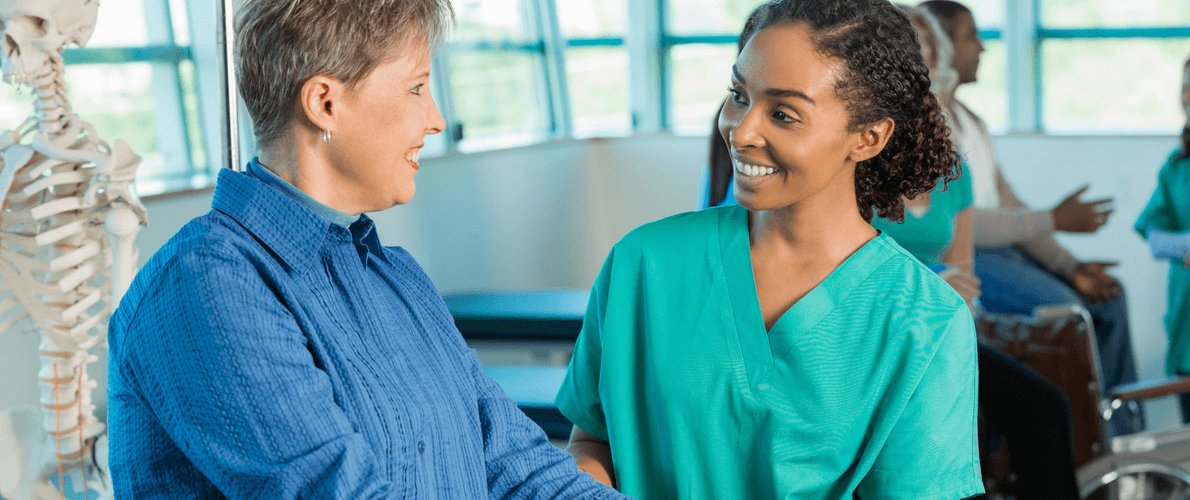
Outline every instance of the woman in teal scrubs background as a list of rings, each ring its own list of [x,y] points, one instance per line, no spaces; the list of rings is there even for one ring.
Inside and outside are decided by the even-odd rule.
[[[1167,310],[1164,318],[1169,342],[1165,369],[1169,375],[1190,375],[1190,59],[1183,67],[1182,104],[1188,120],[1183,132],[1181,147],[1173,152],[1158,174],[1158,186],[1134,226],[1136,231],[1146,238],[1155,258],[1170,260],[1168,287]],[[1190,423],[1190,395],[1182,395],[1181,402],[1184,422]]]
[[[904,197],[915,198],[958,176],[957,161],[911,25],[904,16],[885,0],[784,0],[765,4],[748,18],[719,127],[736,167],[734,194],[739,204],[676,216],[635,229],[614,247],[594,284],[583,329],[556,403],[575,425],[569,449],[585,472],[635,498],[816,499],[869,498],[958,499],[982,493],[976,446],[976,366],[974,326],[966,304],[949,285],[869,224],[874,215],[901,221]]]

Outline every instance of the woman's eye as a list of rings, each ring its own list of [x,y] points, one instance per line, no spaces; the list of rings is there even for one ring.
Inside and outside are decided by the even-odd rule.
[[[415,87],[410,92],[416,95],[421,95],[421,90],[424,85],[425,84],[422,84]]]
[[[744,100],[742,93],[733,88],[729,88],[728,91],[731,97],[732,102],[739,104],[743,104]]]
[[[776,111],[773,116],[780,121],[789,123],[790,122],[795,122],[798,121],[791,116],[784,112],[780,111]]]

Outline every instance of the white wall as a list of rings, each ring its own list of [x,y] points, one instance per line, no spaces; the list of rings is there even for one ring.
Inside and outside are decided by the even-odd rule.
[[[425,161],[418,175],[418,193],[412,203],[373,215],[385,245],[400,245],[411,251],[442,291],[589,287],[611,245],[631,229],[643,223],[695,208],[706,156],[705,138],[652,135],[617,139],[560,142],[482,154],[462,155]],[[1005,173],[1023,199],[1037,207],[1049,207],[1085,182],[1092,183],[1091,196],[1115,196],[1116,214],[1099,234],[1089,237],[1061,237],[1079,257],[1121,261],[1117,272],[1128,290],[1136,352],[1142,379],[1160,377],[1166,344],[1160,318],[1164,310],[1165,264],[1153,262],[1140,238],[1129,229],[1154,187],[1156,172],[1177,140],[1172,137],[1079,137],[1011,136],[996,139]],[[0,334],[0,408],[36,402],[36,338]],[[149,202],[151,225],[137,236],[143,262],[188,220],[209,210],[210,192]],[[1171,418],[1169,405],[1155,415],[1160,419]]]
[[[1009,136],[996,140],[997,152],[1006,176],[1024,201],[1034,207],[1052,207],[1068,194],[1086,183],[1091,185],[1086,198],[1113,197],[1115,211],[1107,225],[1091,236],[1059,235],[1059,240],[1078,257],[1085,260],[1120,261],[1114,273],[1121,279],[1127,292],[1131,327],[1139,377],[1143,380],[1164,377],[1164,362],[1167,341],[1162,321],[1166,308],[1166,290],[1168,263],[1152,259],[1144,242],[1132,227],[1156,186],[1157,171],[1178,143],[1175,137],[1075,137]],[[1175,402],[1168,399],[1147,404],[1149,427],[1169,427],[1181,424]]]
[[[425,162],[418,174],[416,198],[409,204],[373,215],[385,245],[402,245],[415,256],[443,293],[471,290],[589,287],[612,244],[634,227],[659,218],[696,208],[698,189],[705,163],[705,141],[696,137],[646,136],[634,138],[564,142]]]

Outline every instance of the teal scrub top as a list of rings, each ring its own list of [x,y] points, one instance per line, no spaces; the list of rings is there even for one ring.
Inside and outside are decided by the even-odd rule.
[[[679,215],[642,226],[615,245],[594,284],[582,330],[556,405],[579,428],[609,442],[618,484],[622,493],[641,499],[850,499],[856,490],[865,499],[958,499],[982,493],[976,437],[977,369],[974,324],[960,295],[884,234],[872,239],[786,312],[766,333],[751,267],[747,210],[736,205]]]
[[[1153,230],[1162,230],[1170,232],[1190,232],[1190,158],[1173,161],[1179,151],[1175,151],[1158,173],[1158,186],[1133,227],[1145,238]],[[1167,311],[1164,318],[1169,342],[1165,369],[1169,375],[1190,374],[1190,271],[1186,270],[1181,261],[1174,261],[1170,264]]]
[[[906,211],[904,223],[897,224],[881,218],[873,218],[872,226],[890,236],[906,250],[927,266],[936,266],[941,264],[941,258],[953,239],[955,230],[954,221],[958,213],[970,206],[973,201],[973,192],[969,176],[963,174],[959,179],[949,182],[944,189],[941,182],[933,192],[929,209],[922,217],[917,217]]]

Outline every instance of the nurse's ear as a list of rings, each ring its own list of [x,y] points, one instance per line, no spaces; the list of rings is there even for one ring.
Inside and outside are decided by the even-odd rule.
[[[880,154],[886,146],[895,129],[895,123],[892,118],[886,118],[866,126],[856,134],[856,140],[847,159],[858,163],[865,161],[875,157]]]

